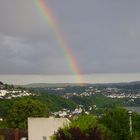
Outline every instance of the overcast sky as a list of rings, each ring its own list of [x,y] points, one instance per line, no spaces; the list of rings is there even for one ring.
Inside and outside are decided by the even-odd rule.
[[[140,25],[140,0],[68,0],[46,0],[57,21],[61,30],[65,35],[69,43],[69,45],[73,51],[82,72],[82,74],[105,73],[139,73],[140,71]],[[55,75],[64,74],[72,74],[67,61],[59,44],[55,36],[49,28],[46,20],[39,10],[36,6],[34,0],[0,0],[0,74],[57,74]]]

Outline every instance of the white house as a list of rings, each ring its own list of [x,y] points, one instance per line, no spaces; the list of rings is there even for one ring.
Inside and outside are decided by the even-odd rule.
[[[55,132],[61,127],[65,126],[63,125],[68,125],[70,121],[66,118],[28,118],[28,140],[50,140],[50,135],[51,137],[54,133]]]

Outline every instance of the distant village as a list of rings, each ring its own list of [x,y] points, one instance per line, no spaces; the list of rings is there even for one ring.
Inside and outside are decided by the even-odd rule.
[[[73,96],[78,96],[82,97],[91,96],[102,95],[106,97],[113,98],[129,98],[133,99],[140,98],[140,90],[134,90],[136,91],[130,90],[125,90],[117,88],[103,88],[103,89],[92,87],[87,87],[84,92],[79,93],[75,92],[70,93],[66,93],[63,95],[65,98],[69,98]],[[59,90],[57,91],[61,90],[64,90],[64,88],[54,88],[51,90],[57,90],[55,91]]]
[[[109,98],[127,98],[132,102],[135,100],[133,99],[140,98],[140,92],[138,89],[134,94],[133,91],[129,90],[124,90],[116,88],[108,88],[100,89],[92,87],[87,87],[85,91],[86,92],[78,93],[74,92],[70,93],[65,93],[63,96],[63,97],[68,99],[74,96],[87,97],[93,96],[102,95]],[[82,105],[78,105],[80,106],[73,111],[67,110],[69,109],[64,109],[61,111],[53,113],[53,115],[61,117],[70,117],[72,116],[81,114],[82,112],[86,114],[89,114],[92,109],[96,110],[98,109],[96,105],[90,106],[89,107],[87,110],[84,109]],[[65,89],[63,88],[53,88],[52,90],[58,91],[63,90]]]
[[[60,96],[64,96],[63,97],[68,99],[74,96],[87,97],[101,95],[110,98],[128,98],[132,101],[137,98],[140,98],[140,90],[135,90],[135,92],[130,90],[124,90],[117,88],[97,88],[90,86],[91,87],[86,87],[84,92],[78,93],[76,91],[74,92],[65,93]],[[23,88],[19,88],[9,87],[9,84],[6,88],[7,85],[2,84],[4,83],[0,83],[0,98],[3,99],[9,99],[26,96],[36,96],[36,94],[34,93],[29,92],[27,89]],[[78,115],[82,113],[89,114],[92,109],[96,110],[97,109],[96,105],[90,106],[89,107],[89,108],[85,110],[83,106],[84,105],[80,105],[72,111],[68,109],[65,109],[65,108],[57,112],[52,112],[51,115],[54,116],[62,117],[66,117],[70,118],[70,117]],[[50,89],[52,90],[53,91],[61,91],[63,94],[64,87],[61,87],[57,88],[54,87]],[[51,88],[47,88],[49,89]]]
[[[23,89],[25,88],[16,88],[13,86],[9,86],[11,85],[3,84],[1,81],[0,84],[0,98],[3,99],[8,99],[20,97],[33,95],[33,94],[29,92],[30,91]]]

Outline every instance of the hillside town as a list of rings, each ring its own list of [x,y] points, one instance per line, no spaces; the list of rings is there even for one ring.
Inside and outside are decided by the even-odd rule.
[[[140,98],[140,91],[139,89],[135,89],[131,90],[133,89],[129,90],[131,89],[126,90],[128,89],[112,88],[107,88],[109,87],[105,88],[90,87],[86,87],[84,91],[79,93],[80,92],[66,92],[68,93],[64,92],[64,94],[63,91],[66,89],[64,88],[53,88],[50,90],[55,91],[60,91],[60,90],[62,91],[63,95],[65,98],[69,98],[73,96],[87,97],[99,95],[102,95],[106,97],[113,98],[131,98],[133,99]]]
[[[15,88],[15,87],[10,85],[4,84],[1,82],[0,83],[0,98],[3,99],[8,99],[20,97],[33,95],[33,93],[31,93],[26,89],[19,87],[21,88]]]

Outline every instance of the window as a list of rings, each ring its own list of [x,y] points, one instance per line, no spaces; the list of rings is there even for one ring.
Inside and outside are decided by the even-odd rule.
[[[47,140],[47,137],[45,136],[43,136],[43,140]]]

